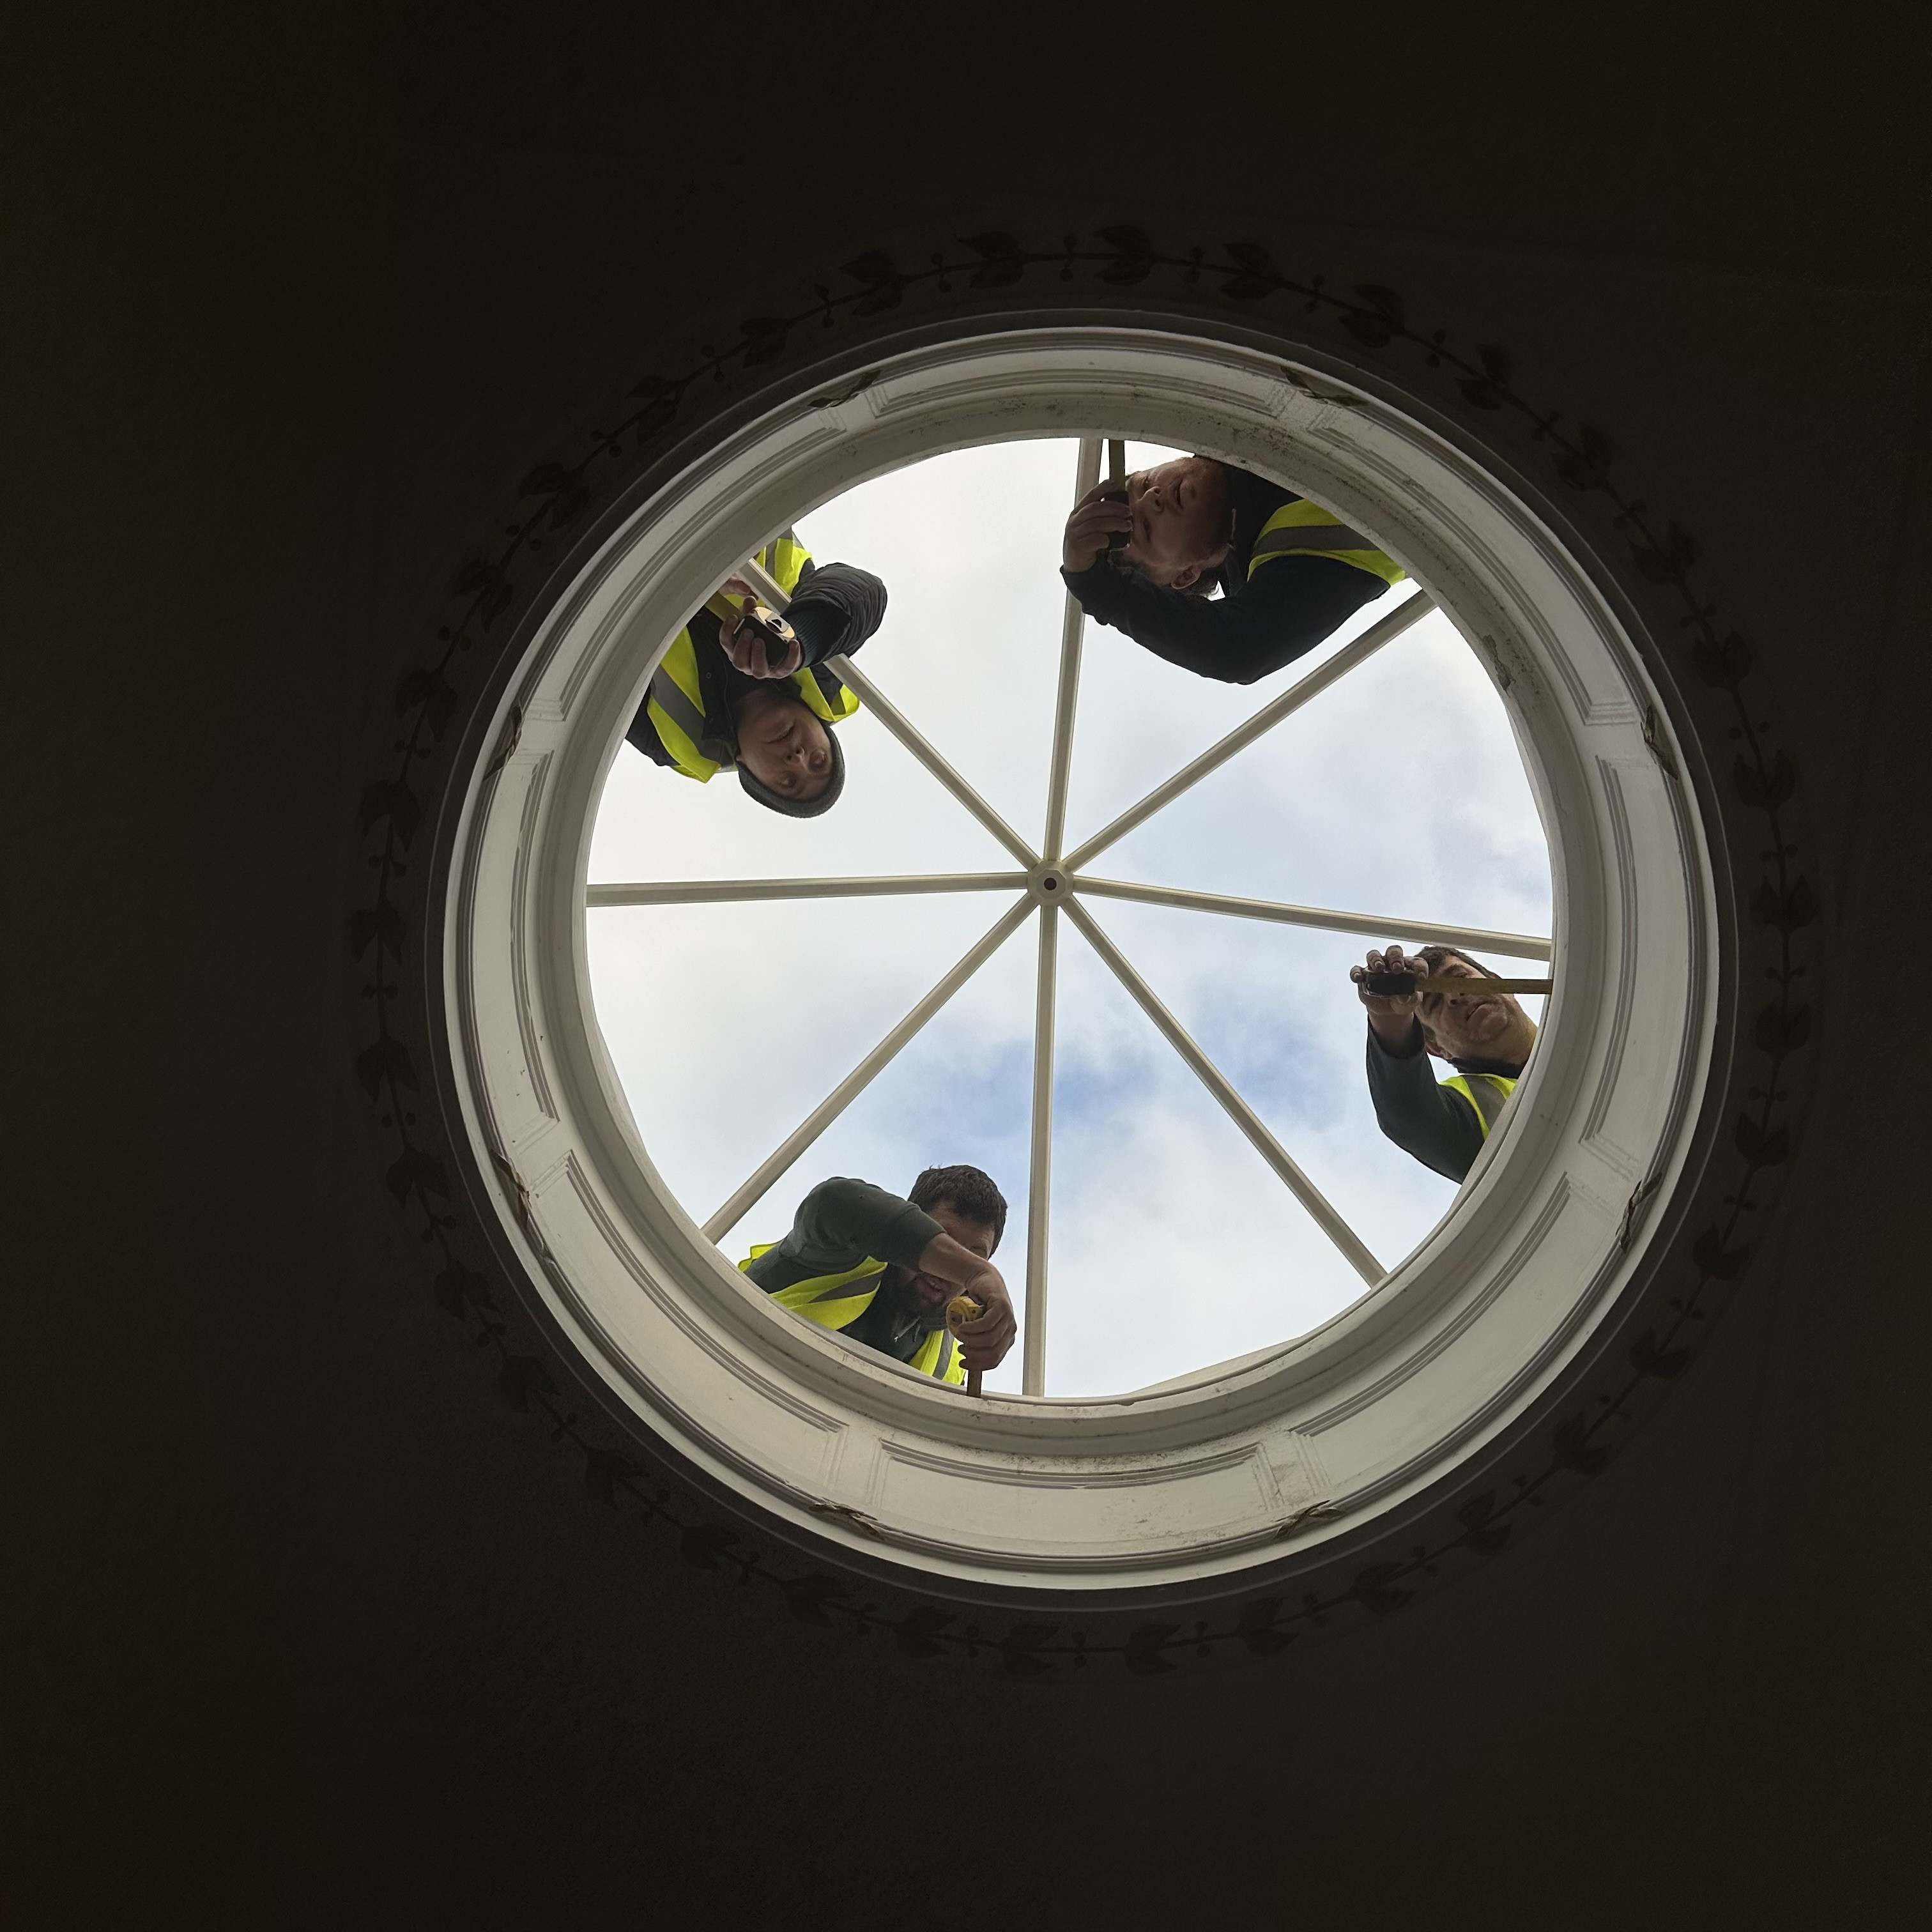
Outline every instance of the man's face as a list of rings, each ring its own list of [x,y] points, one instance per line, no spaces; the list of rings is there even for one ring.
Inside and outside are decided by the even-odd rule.
[[[1224,559],[1227,548],[1228,482],[1225,467],[1211,459],[1190,456],[1131,474],[1125,479],[1132,527],[1126,553],[1128,560],[1154,582],[1184,589]]]
[[[1431,1050],[1445,1059],[1525,1058],[1537,1031],[1534,1024],[1511,994],[1493,991],[1469,998],[1453,994],[1424,994],[1419,1000],[1418,1016],[1431,1036]],[[1458,976],[1478,982],[1485,976],[1476,967],[1460,956],[1450,955],[1435,970],[1435,976]]]
[[[748,694],[736,708],[739,759],[760,783],[786,798],[807,801],[818,796],[830,779],[832,753],[826,727],[804,704],[790,698],[761,690]]]
[[[926,1210],[945,1234],[982,1258],[990,1259],[997,1240],[992,1226],[966,1218],[950,1202],[942,1201],[928,1206]],[[947,1303],[960,1292],[954,1284],[922,1273],[914,1273],[910,1277],[909,1292],[913,1302],[938,1325]]]

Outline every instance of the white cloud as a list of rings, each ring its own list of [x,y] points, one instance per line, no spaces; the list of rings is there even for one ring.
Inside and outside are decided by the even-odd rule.
[[[1049,1328],[1050,1391],[1093,1394],[1144,1385],[1304,1332],[1357,1298],[1358,1280],[1069,924],[1062,921]],[[1502,703],[1446,619],[1430,617],[1112,849],[1094,867],[1106,876],[1528,932],[1547,932],[1551,894],[1544,839]],[[700,1220],[714,1210],[1006,908],[1004,894],[593,911],[590,950],[598,1017],[643,1135],[666,1179]],[[887,620],[861,659],[870,674],[1024,838],[1036,842],[1042,820],[1063,603],[1057,548],[1075,468],[1071,442],[1026,442],[958,453],[860,487],[800,520],[813,554],[874,569],[890,586]],[[1381,1259],[1394,1261],[1424,1236],[1454,1193],[1376,1131],[1361,1073],[1362,1020],[1345,975],[1367,943],[1318,932],[1089,898],[1106,932]],[[865,712],[841,728],[850,769],[846,796],[823,820],[790,821],[756,808],[728,778],[702,788],[621,751],[596,825],[590,876],[602,880],[1011,869],[1009,856]],[[1035,932],[1031,920],[748,1214],[727,1250],[778,1238],[805,1189],[834,1172],[903,1188],[923,1165],[970,1160],[995,1175],[1014,1208],[1000,1258],[1019,1299],[1024,1270]],[[1067,838],[1076,844],[1382,614],[1372,606],[1316,654],[1258,686],[1234,688],[1190,676],[1096,625],[1087,628]],[[991,1383],[1018,1388],[1018,1349]]]

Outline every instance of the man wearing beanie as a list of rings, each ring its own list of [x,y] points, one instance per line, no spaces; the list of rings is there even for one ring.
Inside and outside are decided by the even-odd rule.
[[[765,640],[735,620],[728,625],[710,607],[694,614],[667,652],[626,734],[628,741],[653,760],[703,783],[722,770],[736,770],[742,789],[766,808],[794,818],[815,818],[835,803],[844,785],[844,758],[832,726],[859,709],[858,700],[824,664],[832,655],[854,652],[877,629],[886,610],[886,587],[875,575],[844,563],[818,567],[789,530],[760,554],[758,561],[790,596],[785,618],[796,638],[777,664],[768,663]],[[734,580],[726,592],[749,592]]]

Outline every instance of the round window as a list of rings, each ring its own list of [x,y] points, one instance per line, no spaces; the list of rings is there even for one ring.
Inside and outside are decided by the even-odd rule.
[[[551,608],[504,704],[503,752],[476,774],[457,837],[449,907],[453,1058],[479,1166],[505,1174],[504,1229],[571,1342],[644,1426],[790,1533],[932,1574],[1064,1594],[1231,1575],[1364,1526],[1450,1476],[1560,1382],[1643,1258],[1632,1202],[1669,1186],[1683,1160],[1710,1048],[1713,896],[1701,831],[1673,781],[1668,731],[1620,617],[1551,530],[1495,478],[1402,410],[1312,384],[1275,358],[1204,339],[1068,328],[913,350],[830,396],[805,393],[734,433],[634,511]],[[1402,562],[1408,578],[1262,691],[1187,691],[1106,664],[1077,633],[1040,634],[991,606],[972,530],[919,524],[920,493],[976,466],[1004,514],[1051,470],[1063,507],[1108,434],[1205,452],[1297,490]],[[850,666],[868,789],[844,800],[836,862],[826,821],[776,820],[685,786],[711,824],[700,844],[674,778],[612,769],[652,673],[692,610],[782,530],[830,546],[870,500],[914,520],[906,538],[981,608],[924,662],[881,648]],[[848,1171],[902,1186],[918,1166],[961,1160],[1026,1175],[1008,1275],[1031,1284],[1025,1346],[976,1401],[772,1307],[718,1244],[772,1240],[812,1180]],[[1337,1011],[1361,1051],[1343,963],[1386,939],[1442,942],[1554,985],[1531,1063],[1460,1190],[1436,1184],[1374,1143],[1380,1176],[1326,1155],[1360,1089],[1306,1018]],[[1347,882],[1368,852],[1394,892],[1259,890],[1231,868],[1231,852],[1280,850],[1270,879]],[[1361,842],[1307,836],[1285,802],[1292,780],[1315,786]],[[1129,1021],[1176,1072],[1171,1088],[1120,1066]],[[974,625],[1000,637],[969,658]],[[974,701],[934,707],[968,680]]]
[[[812,1186],[828,1174],[873,1176],[903,1190],[919,1169],[970,1162],[1014,1197],[999,1256],[1022,1314],[1024,1342],[984,1378],[988,1390],[1086,1397],[1139,1390],[1278,1345],[1338,1315],[1424,1240],[1454,1199],[1456,1180],[1408,1156],[1379,1132],[1364,1064],[1363,1011],[1347,975],[1370,945],[1452,946],[1507,974],[1547,973],[1550,878],[1544,836],[1505,710],[1477,658],[1424,593],[1333,562],[1314,581],[1360,579],[1362,607],[1310,652],[1252,683],[1214,680],[1154,657],[1118,629],[1083,626],[1055,569],[1070,502],[1096,487],[1102,443],[1054,439],[982,446],[892,472],[796,520],[804,552],[869,566],[890,589],[889,609],[856,673],[875,700],[838,727],[850,780],[838,808],[808,823],[746,807],[732,782],[700,788],[627,746],[607,778],[590,858],[589,953],[600,1030],[658,1173],[730,1259],[784,1234]],[[1135,473],[1184,453],[1127,443],[1114,454]],[[1388,1076],[1436,1083],[1426,1061]],[[1532,1028],[1543,998],[1520,1000]]]

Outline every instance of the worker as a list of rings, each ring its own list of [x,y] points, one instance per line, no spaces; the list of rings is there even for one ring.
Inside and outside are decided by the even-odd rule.
[[[1498,1122],[1534,1045],[1538,1028],[1511,994],[1481,988],[1489,970],[1459,950],[1432,944],[1410,956],[1395,944],[1366,954],[1366,964],[1349,969],[1367,1016],[1366,1076],[1378,1121],[1384,1135],[1422,1163],[1457,1183],[1464,1180]],[[1360,983],[1372,973],[1469,979],[1471,992],[1372,994]],[[1448,1060],[1456,1071],[1438,1083],[1429,1065],[1431,1058]]]
[[[968,1372],[993,1367],[1005,1357],[1016,1334],[1016,1318],[1002,1276],[990,1260],[1004,1228],[1008,1206],[994,1181],[976,1167],[958,1166],[926,1169],[904,1198],[861,1180],[834,1177],[817,1185],[799,1206],[790,1232],[779,1243],[754,1246],[739,1268],[782,1306],[948,1384],[964,1385]],[[947,1305],[962,1294],[972,1296],[984,1310],[978,1317],[947,1327]]]
[[[1069,590],[1090,618],[1120,630],[1159,657],[1199,675],[1235,684],[1253,683],[1303,656],[1405,575],[1402,568],[1364,535],[1293,491],[1216,460],[1196,454],[1128,474],[1121,484],[1103,481],[1082,496],[1065,526],[1062,574]]]
[[[776,664],[769,662],[765,638],[736,616],[728,622],[710,607],[694,614],[668,649],[626,734],[628,741],[653,760],[701,782],[735,767],[742,789],[767,808],[795,818],[816,818],[836,802],[844,781],[844,757],[831,727],[858,710],[859,700],[824,663],[829,656],[854,652],[877,630],[886,610],[886,588],[876,576],[846,564],[818,567],[790,530],[761,552],[758,560],[791,598],[784,617],[796,635]],[[724,598],[752,599],[751,588],[736,578],[724,586]]]

